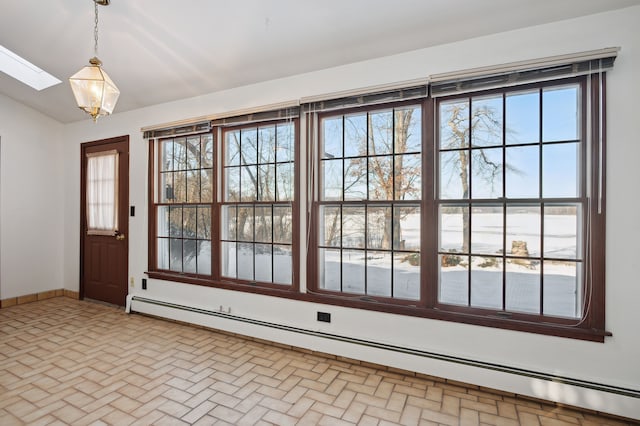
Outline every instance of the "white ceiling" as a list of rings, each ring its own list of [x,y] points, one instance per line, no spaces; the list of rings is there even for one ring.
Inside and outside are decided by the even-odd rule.
[[[483,35],[640,4],[639,0],[181,0],[113,0],[109,7],[99,7],[100,31],[98,55],[105,69],[122,91],[115,113],[220,90]],[[76,107],[67,79],[87,63],[93,52],[93,24],[94,4],[92,0],[0,0],[0,44],[59,78],[64,83],[38,92],[0,72],[0,92],[65,123],[85,119],[85,115]]]

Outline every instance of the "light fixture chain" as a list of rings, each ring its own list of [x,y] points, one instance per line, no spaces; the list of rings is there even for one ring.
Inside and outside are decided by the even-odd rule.
[[[94,32],[94,41],[95,39],[94,50],[95,55],[97,58],[98,52],[98,3],[94,1],[95,18],[94,23],[95,21]]]

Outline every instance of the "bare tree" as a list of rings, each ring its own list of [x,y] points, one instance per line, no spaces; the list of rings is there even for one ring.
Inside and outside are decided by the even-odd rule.
[[[440,149],[445,150],[451,150],[449,155],[441,157],[440,169],[441,191],[446,184],[461,189],[460,198],[466,200],[470,199],[470,185],[471,167],[473,167],[474,188],[479,187],[483,183],[489,187],[492,194],[502,197],[502,182],[503,166],[501,158],[497,160],[490,158],[483,146],[501,146],[503,134],[502,111],[487,103],[480,103],[469,111],[470,105],[468,100],[442,103],[440,111]],[[469,253],[469,207],[461,208],[463,224],[463,241],[462,252]],[[517,169],[510,167],[511,172],[520,173]],[[480,147],[480,149],[469,149],[471,140],[472,147]],[[444,181],[444,175],[448,175],[450,180]],[[454,178],[458,182],[451,182]]]

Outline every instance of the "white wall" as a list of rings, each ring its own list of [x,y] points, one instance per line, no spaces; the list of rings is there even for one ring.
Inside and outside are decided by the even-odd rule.
[[[130,204],[136,205],[136,217],[130,221],[130,275],[136,279],[132,294],[215,310],[220,305],[231,308],[232,314],[265,321],[505,365],[633,389],[640,390],[640,340],[638,336],[640,287],[634,265],[638,264],[640,232],[637,222],[640,198],[635,195],[640,177],[640,145],[637,139],[636,103],[640,96],[640,86],[636,80],[640,70],[640,34],[636,28],[640,18],[640,5],[632,8],[489,36],[267,82],[115,115],[94,124],[87,120],[65,126],[64,176],[65,198],[64,282],[68,289],[78,290],[79,143],[128,133],[131,137],[131,179]],[[257,106],[330,92],[424,77],[430,74],[600,48],[621,45],[622,50],[608,79],[607,234],[607,329],[614,333],[604,344],[330,306],[321,309],[332,313],[332,324],[322,324],[315,321],[316,305],[258,295],[152,280],[147,291],[139,289],[147,263],[147,145],[140,132],[141,127],[180,119]],[[621,397],[473,368],[258,327],[231,321],[175,312],[168,309],[145,308],[152,312],[305,347],[544,398],[640,419],[640,399]]]
[[[62,170],[63,164],[62,142],[61,138],[63,125],[54,120],[7,97],[0,95],[0,136],[1,140],[0,193],[0,298],[4,299],[63,288],[63,278],[64,254],[62,250],[64,215]]]

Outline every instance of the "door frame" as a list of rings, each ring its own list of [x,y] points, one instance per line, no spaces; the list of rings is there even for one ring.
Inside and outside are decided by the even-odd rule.
[[[126,142],[127,146],[127,184],[124,188],[123,194],[119,193],[119,197],[123,197],[126,201],[125,205],[127,210],[129,209],[129,135],[124,135],[115,137],[92,141],[81,143],[80,150],[80,219],[79,224],[80,232],[79,239],[80,237],[79,270],[79,299],[83,300],[85,296],[85,285],[84,266],[85,246],[86,212],[86,172],[87,162],[85,161],[86,153],[86,149],[108,144],[120,142]],[[127,270],[126,276],[129,277],[129,235],[128,222],[129,216],[125,215],[127,219],[126,232],[125,249],[126,253],[125,260],[125,266]],[[125,286],[128,290],[128,277]]]

